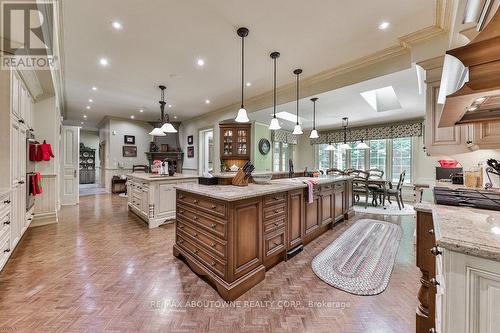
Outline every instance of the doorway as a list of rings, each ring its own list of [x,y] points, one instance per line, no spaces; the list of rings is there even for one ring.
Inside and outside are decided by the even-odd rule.
[[[208,172],[214,172],[214,163],[213,159],[214,151],[214,140],[213,136],[214,132],[212,128],[199,131],[199,172],[202,176],[202,174]]]

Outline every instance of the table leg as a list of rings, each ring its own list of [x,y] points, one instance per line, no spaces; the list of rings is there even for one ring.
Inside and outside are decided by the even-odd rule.
[[[384,209],[386,209],[385,204],[386,197],[387,191],[387,187],[385,182],[384,181],[383,188],[383,196],[382,205]]]

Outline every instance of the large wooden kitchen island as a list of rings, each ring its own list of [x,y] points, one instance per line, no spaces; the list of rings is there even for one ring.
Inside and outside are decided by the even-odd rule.
[[[352,207],[352,177],[326,176],[319,178],[313,178],[319,182],[314,187],[312,204],[308,202],[308,191],[303,178],[272,180],[271,184],[263,185],[250,184],[244,187],[228,185],[219,185],[211,186],[195,184],[181,184],[176,186],[176,242],[173,248],[173,253],[176,257],[183,258],[193,271],[205,277],[217,290],[224,300],[234,300],[264,279],[265,271],[301,250],[302,246],[311,241],[332,227],[337,222],[348,218],[354,214]]]

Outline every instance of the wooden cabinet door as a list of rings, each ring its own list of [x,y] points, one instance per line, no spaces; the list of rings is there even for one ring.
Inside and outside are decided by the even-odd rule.
[[[11,170],[11,181],[12,185],[17,185],[20,180],[21,171],[20,170],[21,166],[20,164],[21,158],[25,158],[20,156],[20,147],[19,149],[20,141],[20,126],[18,122],[12,119],[12,123],[10,132],[11,136],[10,156]]]
[[[344,191],[339,191],[341,192],[335,192],[334,195],[334,217],[335,219],[339,219],[343,216],[344,212]]]
[[[304,235],[307,235],[315,231],[320,226],[321,218],[320,219],[322,207],[320,209],[322,198],[316,196],[312,203],[306,202],[305,205],[305,210],[304,231]]]
[[[249,155],[250,139],[250,132],[248,128],[237,128],[236,127],[235,132],[236,137],[235,138],[234,155],[239,156],[247,156]]]
[[[329,223],[333,221],[334,219],[334,200],[333,193],[329,193],[327,194],[323,194],[320,196],[320,200],[321,206],[320,204],[321,216],[321,225]]]
[[[228,249],[231,263],[230,280],[233,281],[237,279],[263,263],[263,248],[262,244],[263,240],[262,206],[262,202],[261,198],[255,198],[244,200],[234,205],[232,209],[232,220],[229,226],[230,228],[229,235],[232,239],[228,240],[228,244],[233,247]]]
[[[233,156],[234,152],[234,130],[231,128],[226,128],[222,130],[221,147],[221,153],[223,157]]]
[[[491,122],[478,123],[474,124],[474,138],[473,143],[479,146],[480,149],[500,149],[500,121],[489,121]]]
[[[11,72],[11,112],[12,114],[16,119],[19,118],[19,80],[17,76],[14,71],[13,69]]]
[[[291,249],[302,243],[302,236],[303,238],[302,229],[303,231],[302,225],[304,222],[304,191],[302,189],[289,192],[288,204],[289,212],[288,216],[287,235],[287,249]]]
[[[148,187],[144,187],[142,188],[141,197],[141,212],[147,217],[149,217],[149,189]],[[175,201],[175,189],[173,195]]]

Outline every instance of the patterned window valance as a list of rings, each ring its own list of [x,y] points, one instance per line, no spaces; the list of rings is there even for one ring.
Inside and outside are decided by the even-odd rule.
[[[347,141],[349,142],[362,140],[368,140],[385,139],[407,137],[422,136],[423,130],[423,125],[422,121],[412,121],[414,122],[386,124],[378,126],[360,127],[348,129],[347,136]],[[318,139],[310,139],[311,144],[327,144],[330,142],[334,143],[343,142],[344,138],[343,133],[343,129],[339,129],[337,130],[321,132],[320,131]]]
[[[272,135],[271,137],[273,142],[279,142],[291,144],[297,144],[297,139],[296,135],[295,135],[290,132],[283,130],[274,130],[276,131],[272,131]]]

